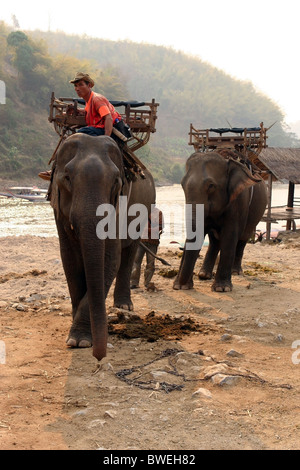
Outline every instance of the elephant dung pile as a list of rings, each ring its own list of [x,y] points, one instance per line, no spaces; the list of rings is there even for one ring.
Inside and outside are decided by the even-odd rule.
[[[161,338],[169,340],[180,340],[183,335],[187,335],[193,332],[199,332],[206,333],[208,328],[212,326],[198,324],[190,318],[180,317],[172,317],[168,314],[164,315],[157,315],[153,310],[143,318],[135,314],[129,314],[118,311],[108,317],[109,326],[108,328],[109,334],[118,336],[125,339],[140,338],[147,340],[149,342],[154,342]]]

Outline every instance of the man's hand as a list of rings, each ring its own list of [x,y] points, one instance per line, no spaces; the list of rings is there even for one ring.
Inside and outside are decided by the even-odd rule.
[[[76,115],[75,114],[75,109],[74,105],[71,104],[67,106],[66,110],[66,114],[70,116]],[[85,115],[85,110],[83,109],[79,109],[77,108],[76,116],[77,115]]]
[[[74,105],[68,105],[66,109],[66,114],[72,116],[70,115],[74,115]]]

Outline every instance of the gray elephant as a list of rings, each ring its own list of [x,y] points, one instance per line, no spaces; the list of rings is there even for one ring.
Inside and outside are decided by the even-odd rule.
[[[194,232],[196,227],[195,214],[195,204],[204,204],[204,236],[208,233],[209,241],[209,247],[199,274],[199,279],[211,279],[213,275],[213,270],[219,251],[220,257],[212,289],[220,292],[232,290],[231,272],[241,274],[242,270],[241,264],[245,246],[253,233],[263,214],[267,203],[267,195],[265,183],[258,175],[254,175],[248,170],[247,166],[231,158],[226,159],[218,154],[219,153],[195,153],[190,156],[186,165],[186,173],[182,181],[182,186],[185,192],[186,204],[191,204],[193,208],[192,217]],[[187,244],[195,241],[187,239],[178,274],[173,285],[173,289],[191,289],[193,285],[193,270],[199,254],[199,247],[195,249],[187,249]]]
[[[107,323],[105,303],[108,292],[115,278],[114,301],[115,306],[131,310],[133,307],[130,295],[130,275],[139,239],[127,236],[127,225],[120,236],[119,196],[128,196],[128,211],[136,206],[133,204],[143,204],[149,214],[152,206],[155,202],[155,187],[150,171],[144,170],[145,178],[137,177],[135,181],[129,182],[125,177],[122,157],[119,147],[112,138],[104,136],[97,137],[80,134],[74,134],[66,139],[58,153],[52,181],[51,200],[59,237],[61,256],[71,298],[73,321],[66,344],[72,347],[86,347],[93,346],[93,355],[99,360],[106,356],[107,338]],[[110,208],[115,208],[115,218],[113,230],[115,226],[115,236],[99,237],[99,224],[109,221],[107,214]],[[127,210],[125,218],[129,225],[138,221],[137,214],[127,217]]]

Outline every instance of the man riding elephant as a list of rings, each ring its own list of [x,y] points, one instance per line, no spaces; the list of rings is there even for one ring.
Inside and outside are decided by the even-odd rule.
[[[117,112],[112,104],[108,101],[106,97],[91,90],[94,86],[94,80],[86,73],[78,72],[74,78],[69,82],[74,84],[74,88],[79,98],[84,100],[86,104],[84,110],[79,110],[79,112],[85,115],[86,126],[80,128],[75,132],[84,133],[93,136],[99,136],[101,135],[112,136],[113,126],[117,123],[122,123],[122,116]],[[39,175],[42,179],[50,180],[51,176],[51,171],[40,172]]]
[[[121,115],[117,112],[112,104],[101,94],[93,92],[94,82],[92,78],[87,74],[81,72],[76,74],[75,78],[69,82],[74,84],[74,88],[78,96],[83,99],[86,103],[84,111],[87,126],[81,128],[76,132],[81,132],[86,134],[95,136],[104,135],[111,136],[114,123],[122,120]]]

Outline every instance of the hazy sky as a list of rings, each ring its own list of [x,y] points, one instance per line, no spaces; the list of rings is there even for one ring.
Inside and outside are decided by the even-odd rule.
[[[127,39],[133,41],[168,46],[196,56],[223,70],[238,79],[249,80],[260,90],[277,103],[286,114],[286,122],[291,123],[300,120],[300,61],[299,57],[300,35],[300,0],[252,0],[247,2],[242,0],[214,0],[210,2],[206,0],[150,0],[146,2],[139,0],[113,0],[104,2],[100,0],[77,1],[61,0],[40,1],[28,0],[11,0],[0,5],[0,19],[12,25],[12,14],[16,16],[21,29],[60,30],[70,34],[80,34],[112,40]]]

